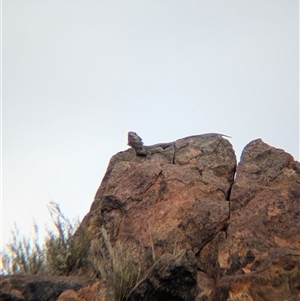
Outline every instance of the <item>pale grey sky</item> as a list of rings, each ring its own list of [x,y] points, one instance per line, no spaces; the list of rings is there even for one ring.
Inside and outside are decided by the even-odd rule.
[[[3,55],[2,82],[3,152],[2,231],[4,244],[8,241],[10,229],[16,221],[23,233],[27,234],[32,225],[32,217],[41,225],[48,220],[47,205],[51,199],[60,204],[62,210],[68,217],[83,216],[88,212],[109,160],[116,152],[127,149],[126,138],[128,130],[136,131],[147,144],[172,141],[185,136],[211,132],[217,132],[232,136],[231,141],[239,157],[244,146],[253,139],[262,138],[266,143],[286,150],[299,160],[299,0],[199,0],[195,1],[171,0],[120,1],[36,0],[2,0],[2,45]]]

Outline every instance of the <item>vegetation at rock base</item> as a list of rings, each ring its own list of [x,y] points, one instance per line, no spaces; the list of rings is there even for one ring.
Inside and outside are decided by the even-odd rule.
[[[106,282],[108,291],[106,297],[112,300],[119,301],[125,300],[128,295],[144,274],[143,257],[141,250],[135,250],[134,248],[117,241],[113,246],[110,240],[107,231],[102,226],[100,238],[97,240],[92,242],[89,257],[91,262],[96,270]]]
[[[74,225],[69,219],[65,217],[56,203],[51,203],[49,210],[56,232],[47,230],[48,236],[45,243],[46,267],[51,272],[48,274],[61,275],[69,275],[73,271],[86,264],[90,242],[90,236],[88,232],[81,236],[80,244],[78,244],[76,240],[74,240],[73,236],[79,225],[79,220],[76,220]]]
[[[47,235],[42,246],[38,243],[38,227],[34,222],[34,237],[30,239],[20,235],[17,224],[12,232],[13,239],[11,243],[7,245],[2,254],[2,269],[1,274],[7,275],[16,274],[31,274],[54,275],[69,275],[72,271],[81,266],[85,263],[89,246],[88,236],[81,245],[76,244],[72,238],[79,224],[78,220],[73,223],[62,213],[57,203],[51,202],[48,207],[52,219],[54,230],[47,229]]]
[[[12,233],[13,238],[12,242],[8,244],[1,255],[2,265],[1,263],[2,269],[1,274],[5,275],[18,274],[35,274],[42,273],[45,268],[44,251],[41,247],[38,242],[38,226],[34,223],[34,234],[35,234],[33,239],[26,238],[25,236],[21,237],[19,231],[15,223]]]
[[[21,274],[30,275],[34,274],[48,276],[60,275],[61,276],[68,276],[77,269],[84,266],[88,263],[92,266],[98,276],[104,280],[107,286],[107,295],[111,300],[120,301],[125,300],[128,294],[141,278],[143,274],[144,270],[142,265],[143,261],[137,254],[142,254],[131,247],[118,242],[113,245],[110,240],[106,230],[102,227],[99,239],[93,240],[90,234],[86,232],[80,234],[80,244],[74,235],[79,225],[79,221],[71,222],[61,211],[57,203],[51,202],[48,207],[52,219],[54,230],[47,229],[47,237],[44,238],[44,243],[41,247],[39,240],[38,225],[34,222],[34,238],[28,238],[21,236],[16,224],[12,233],[12,242],[8,244],[1,254],[2,268],[1,275],[6,275]]]

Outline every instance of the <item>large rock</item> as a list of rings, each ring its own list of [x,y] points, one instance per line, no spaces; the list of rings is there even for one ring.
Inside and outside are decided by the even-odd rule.
[[[191,249],[196,254],[221,230],[226,228],[229,215],[229,194],[233,182],[236,164],[235,154],[229,141],[217,134],[208,134],[184,138],[176,141],[172,146],[147,156],[137,156],[132,148],[117,154],[111,160],[90,212],[85,218],[81,226],[95,233],[100,233],[100,228],[105,227],[112,241],[120,240],[134,244],[142,245],[148,254],[148,264],[153,263],[150,259],[155,259],[167,252],[172,253],[181,249]]]
[[[198,267],[217,281],[214,300],[253,300],[257,301],[278,300],[287,300],[300,295],[300,162],[295,162],[292,156],[284,151],[270,146],[259,139],[248,144],[245,148],[241,157],[241,161],[238,166],[235,182],[232,188],[230,199],[230,217],[228,229],[225,234],[220,233],[202,249],[198,257]]]
[[[127,301],[138,301],[142,300],[157,301],[191,301],[195,300],[197,291],[197,264],[195,256],[192,251],[181,250],[177,255],[166,254],[162,255],[158,261],[154,265],[147,274],[145,278],[133,289],[127,299]]]

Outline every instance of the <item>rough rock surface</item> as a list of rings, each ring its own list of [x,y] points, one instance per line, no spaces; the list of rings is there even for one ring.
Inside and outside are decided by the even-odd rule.
[[[131,292],[126,301],[138,301],[142,300],[157,301],[191,301],[195,300],[197,289],[197,262],[194,253],[191,251],[182,250],[176,255],[167,254],[162,255],[158,261],[154,265],[147,274]]]

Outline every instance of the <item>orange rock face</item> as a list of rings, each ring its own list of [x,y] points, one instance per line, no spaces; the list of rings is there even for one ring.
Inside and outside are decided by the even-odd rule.
[[[82,224],[93,231],[102,226],[107,229],[112,240],[118,240],[136,242],[142,245],[146,250],[150,250],[153,244],[156,258],[167,252],[171,253],[180,249],[191,249],[196,254],[220,231],[226,227],[229,216],[229,194],[233,181],[236,164],[235,154],[229,141],[218,135],[211,134],[184,139],[176,141],[175,146],[166,149],[161,152],[146,156],[136,156],[131,149],[112,159],[104,179],[97,194],[91,211]]]

